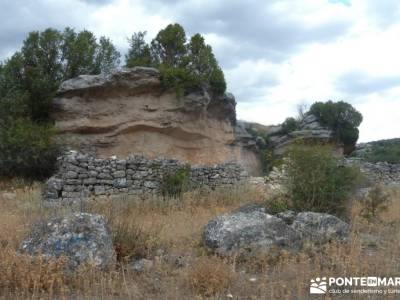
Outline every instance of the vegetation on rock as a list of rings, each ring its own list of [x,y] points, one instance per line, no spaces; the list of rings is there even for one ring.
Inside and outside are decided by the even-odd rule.
[[[287,134],[296,130],[299,128],[299,123],[295,118],[291,117],[289,117],[283,122],[281,126],[282,126],[281,131],[280,129],[279,134]]]
[[[142,66],[146,66],[159,68],[162,74],[162,82],[165,88],[173,88],[177,92],[178,96],[197,89],[204,85],[208,86],[216,95],[222,95],[226,89],[226,84],[223,71],[219,66],[210,46],[206,44],[204,38],[198,33],[194,35],[187,41],[186,34],[183,27],[177,24],[171,24],[161,30],[149,45],[144,39],[146,32],[135,32],[129,40],[130,48],[128,53],[125,58],[125,63],[127,67]]]
[[[322,125],[327,127],[334,132],[336,140],[343,143],[346,146],[354,147],[358,139],[359,135],[358,127],[361,123],[363,119],[361,113],[356,110],[351,104],[341,101],[338,102],[328,101],[326,102],[317,102],[312,105],[309,111],[309,113],[314,115]]]

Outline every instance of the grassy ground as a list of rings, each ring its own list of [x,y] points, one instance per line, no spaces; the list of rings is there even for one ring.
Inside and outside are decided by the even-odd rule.
[[[202,227],[214,216],[230,211],[244,203],[265,201],[265,195],[257,189],[243,186],[228,190],[218,190],[209,194],[199,191],[187,193],[180,199],[165,201],[155,198],[146,201],[125,197],[108,201],[95,200],[77,209],[105,214],[114,237],[119,260],[115,269],[103,272],[86,265],[73,275],[63,272],[63,259],[49,263],[39,259],[33,261],[28,257],[17,254],[18,245],[33,223],[46,217],[68,213],[68,209],[46,209],[40,206],[39,187],[19,188],[12,194],[0,193],[0,298],[7,299],[200,299],[208,297],[212,299],[308,299],[310,279],[319,276],[400,276],[400,189],[390,189],[391,201],[389,210],[380,215],[380,220],[369,223],[360,217],[361,206],[356,201],[351,207],[349,213],[352,224],[352,238],[350,243],[345,245],[329,245],[322,249],[306,248],[301,254],[275,253],[265,257],[234,257],[227,259],[213,256],[201,244]],[[147,258],[153,262],[153,267],[138,274],[131,269],[129,261],[136,258]],[[347,297],[333,296],[339,300]]]

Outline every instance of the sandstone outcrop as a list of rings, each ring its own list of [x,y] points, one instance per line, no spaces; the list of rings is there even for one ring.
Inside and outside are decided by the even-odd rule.
[[[57,129],[71,149],[95,152],[98,157],[108,157],[114,155],[120,158],[133,154],[141,154],[151,158],[161,156],[176,159],[194,164],[214,164],[232,161],[240,162],[251,174],[261,173],[260,162],[249,136],[238,134],[238,130],[235,126],[235,100],[232,94],[227,93],[222,96],[214,95],[204,88],[179,98],[173,90],[165,90],[161,84],[159,70],[152,68],[137,67],[128,69],[116,70],[109,75],[83,75],[62,83],[54,103],[52,115]]]

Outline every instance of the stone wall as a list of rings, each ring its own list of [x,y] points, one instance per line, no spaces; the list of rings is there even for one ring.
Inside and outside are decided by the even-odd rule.
[[[359,166],[360,170],[366,178],[370,184],[378,183],[391,184],[400,184],[400,164],[391,164],[386,162],[382,162],[372,163],[361,160],[363,159],[351,158],[347,158],[345,163]]]
[[[343,161],[344,164],[350,166],[357,166],[360,170],[363,176],[366,180],[365,185],[367,186],[371,186],[375,184],[396,185],[400,185],[400,164],[392,164],[385,162],[370,163],[357,158],[345,158]],[[286,167],[285,163],[279,167],[274,167],[272,171],[268,175],[265,179],[268,189],[273,192],[285,192],[285,184],[288,180]]]
[[[59,201],[72,202],[91,197],[121,194],[137,195],[160,194],[163,182],[166,176],[173,174],[187,165],[177,160],[160,158],[152,159],[136,155],[130,156],[126,159],[108,158],[99,158],[86,154],[72,152],[59,159],[59,171],[45,183],[43,192],[44,200],[49,201]],[[211,166],[189,166],[188,177],[188,188],[204,187],[213,188],[220,186],[228,186],[233,185],[246,178],[247,174],[240,165],[233,163],[227,163]]]

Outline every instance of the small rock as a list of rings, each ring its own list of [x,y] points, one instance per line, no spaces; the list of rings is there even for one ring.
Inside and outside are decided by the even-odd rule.
[[[277,214],[276,213],[276,218],[277,217],[285,221],[286,224],[291,225],[293,222],[296,216],[296,214],[295,212],[291,210],[286,210],[288,211],[281,212]]]
[[[144,259],[138,259],[140,260],[136,260],[131,263],[131,269],[136,272],[140,273],[145,271],[149,271],[153,266],[154,265],[152,260]]]

